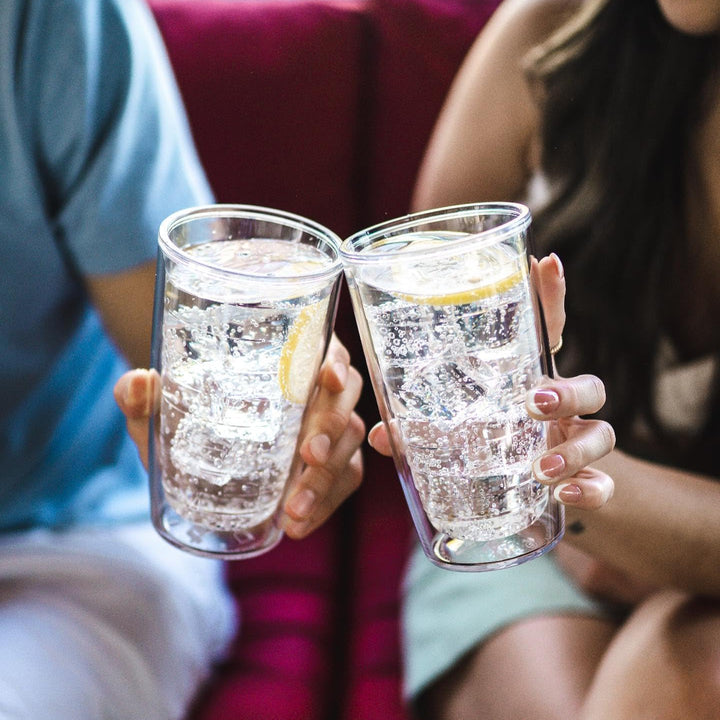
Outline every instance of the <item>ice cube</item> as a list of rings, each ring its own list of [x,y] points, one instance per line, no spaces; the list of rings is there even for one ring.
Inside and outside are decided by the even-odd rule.
[[[173,465],[187,475],[193,476],[220,487],[225,485],[233,478],[235,456],[233,439],[218,435],[216,427],[195,420],[192,415],[187,415],[179,423],[171,445],[170,459]]]
[[[415,416],[421,415],[436,419],[442,418],[450,420],[456,418],[470,406],[484,398],[486,390],[481,384],[468,374],[455,361],[443,361],[422,368],[419,372],[406,376],[406,380],[398,390],[398,396],[410,415]]]
[[[476,308],[464,313],[458,312],[457,321],[458,326],[464,335],[467,347],[499,348],[516,338],[520,323],[519,302],[507,302],[484,306],[480,306],[479,312]]]

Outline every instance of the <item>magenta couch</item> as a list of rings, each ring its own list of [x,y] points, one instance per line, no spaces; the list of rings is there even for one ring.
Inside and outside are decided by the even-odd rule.
[[[497,5],[499,0],[150,0],[186,103],[195,140],[218,200],[276,207],[311,217],[343,235],[408,211],[412,187],[422,153],[453,75],[473,40]],[[410,518],[391,462],[366,449],[366,477],[361,488],[324,527],[302,542],[285,541],[261,558],[227,564],[227,575],[241,611],[242,626],[226,662],[222,663],[198,699],[191,720],[408,720],[401,698],[398,612],[403,568],[413,538]],[[360,369],[365,368],[347,290],[343,290],[336,328]],[[368,381],[360,409],[370,428],[378,416]]]

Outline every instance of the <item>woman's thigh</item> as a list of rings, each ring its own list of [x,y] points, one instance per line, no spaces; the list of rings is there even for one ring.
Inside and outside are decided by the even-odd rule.
[[[602,660],[591,687],[581,718],[585,720],[718,720],[720,716],[720,603],[719,599],[694,598],[675,591],[666,591],[654,595],[638,607],[617,634]]]
[[[576,717],[599,664],[618,627],[611,621],[587,616],[558,615],[532,617],[512,624],[492,636],[440,679],[422,698],[419,704],[425,706],[427,716],[440,720],[468,720],[474,718],[489,720],[570,720]]]

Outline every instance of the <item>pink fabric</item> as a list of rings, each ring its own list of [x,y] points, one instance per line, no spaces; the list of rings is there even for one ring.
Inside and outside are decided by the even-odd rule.
[[[362,51],[362,2],[287,0],[151,0],[183,93],[198,148],[219,201],[273,206],[310,217],[343,235],[355,229],[360,215],[355,187]]]
[[[408,212],[415,178],[424,150],[452,78],[470,45],[498,4],[500,0],[374,0],[370,5],[377,37],[376,62],[377,84],[375,94],[372,142],[369,164],[367,213],[373,224]]]
[[[336,601],[339,579],[339,518],[334,519],[304,541],[296,542],[285,539],[272,552],[257,558],[227,564],[228,578],[240,608],[241,629],[227,661],[218,668],[214,678],[198,701],[193,720],[295,720],[327,719],[332,696],[334,646],[338,609]]]
[[[437,113],[461,59],[499,0],[149,0],[168,48],[201,157],[219,201],[267,205],[302,214],[327,225],[342,236],[408,210],[414,178]],[[303,542],[284,540],[278,548],[256,559],[227,564],[228,578],[241,609],[241,630],[226,662],[220,665],[197,702],[192,720],[409,720],[400,695],[401,652],[398,619],[402,573],[412,538],[411,521],[392,462],[366,449],[366,478],[361,489],[326,525]],[[347,288],[342,293],[336,328],[358,368],[365,367]],[[368,379],[358,409],[370,427],[379,417]]]
[[[350,617],[346,701],[343,719],[348,720],[402,720],[407,717],[400,693],[401,654],[398,618],[401,594],[400,588],[404,565],[413,539],[411,520],[392,461],[370,450],[366,455],[366,475],[363,486],[355,499],[355,547],[351,567]]]

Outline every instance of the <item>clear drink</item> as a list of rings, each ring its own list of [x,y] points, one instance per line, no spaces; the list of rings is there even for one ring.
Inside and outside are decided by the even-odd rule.
[[[525,408],[526,391],[537,385],[547,366],[541,314],[529,278],[527,232],[532,220],[527,206],[500,202],[471,204],[430,210],[393,219],[353,234],[342,243],[340,251],[376,399],[390,440],[393,458],[422,548],[433,564],[452,570],[480,571],[513,566],[549,551],[563,533],[563,507],[532,475],[532,461],[547,449],[545,425],[530,418]]]
[[[307,403],[332,331],[342,267],[339,256],[340,239],[328,229],[303,217],[275,209],[246,205],[218,204],[180,210],[162,221],[158,236],[158,266],[153,319],[152,366],[160,374],[159,395],[149,440],[151,519],[158,534],[177,547],[196,554],[227,559],[244,559],[264,553],[276,546],[284,536],[279,519],[284,498],[298,459],[296,448]]]
[[[486,540],[512,535],[532,524],[544,512],[548,490],[533,479],[528,461],[543,452],[546,443],[544,425],[529,418],[524,407],[525,392],[540,379],[540,356],[526,263],[494,247],[462,258],[441,259],[421,271],[409,264],[403,267],[379,267],[374,275],[365,273],[362,291],[368,325],[395,418],[397,432],[422,503],[434,528],[457,539]],[[395,245],[442,242],[441,238],[456,239],[458,234],[434,233],[426,238],[400,236],[392,240]],[[461,288],[445,294],[442,287]],[[388,252],[387,243],[379,251]]]
[[[324,348],[330,287],[322,284],[313,294],[248,303],[243,287],[213,286],[190,265],[176,265],[166,275],[162,349],[163,379],[157,453],[163,472],[162,482],[168,503],[179,515],[206,529],[225,531],[247,531],[263,523],[275,514],[289,474],[307,397]],[[325,267],[332,261],[317,248],[267,238],[207,243],[187,248],[187,254],[195,261],[230,270],[281,278]]]

